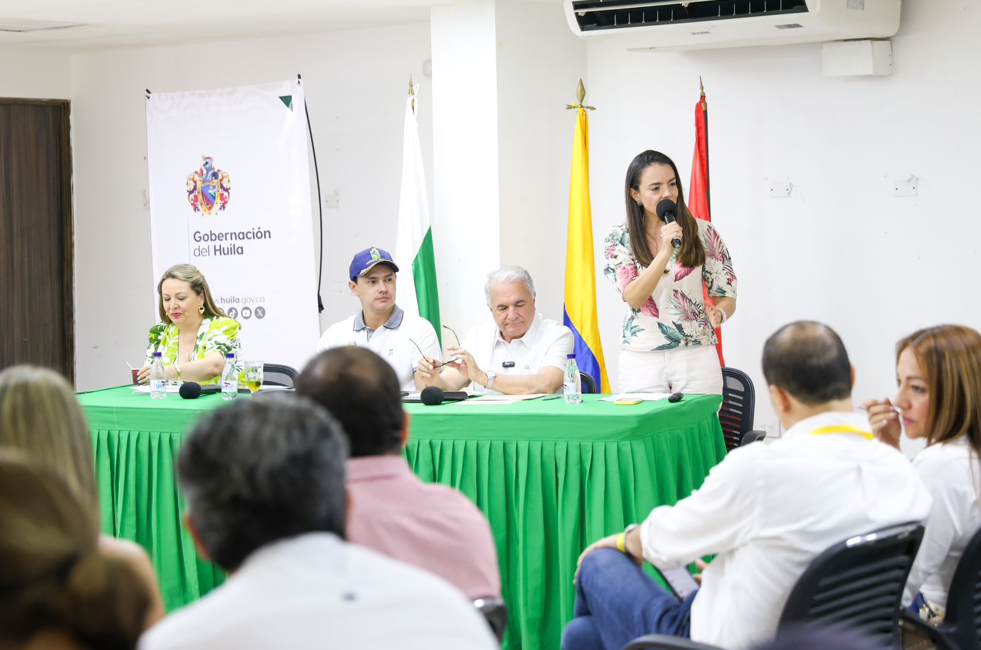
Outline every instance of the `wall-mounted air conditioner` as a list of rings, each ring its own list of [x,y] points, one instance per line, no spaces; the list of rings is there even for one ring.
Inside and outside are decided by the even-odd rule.
[[[889,38],[899,29],[901,0],[569,0],[565,0],[566,15],[573,33],[586,38],[606,36],[623,42],[625,47],[632,50],[695,49],[833,41],[846,39]]]

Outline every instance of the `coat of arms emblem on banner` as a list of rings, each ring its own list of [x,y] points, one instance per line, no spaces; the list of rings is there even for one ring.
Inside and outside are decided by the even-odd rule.
[[[188,200],[195,212],[202,212],[207,215],[215,214],[219,211],[225,210],[230,198],[230,177],[225,171],[215,168],[212,157],[202,156],[202,163],[200,168],[190,174],[187,178],[187,186]]]

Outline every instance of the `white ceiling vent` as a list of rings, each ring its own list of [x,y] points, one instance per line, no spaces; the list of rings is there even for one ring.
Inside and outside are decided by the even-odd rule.
[[[830,41],[847,39],[888,38],[898,32],[901,0],[575,0],[565,0],[564,4],[569,25],[573,32],[584,38],[606,37],[619,39],[629,50],[697,49]]]

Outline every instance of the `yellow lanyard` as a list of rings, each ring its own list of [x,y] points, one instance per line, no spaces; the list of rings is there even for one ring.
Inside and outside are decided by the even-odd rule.
[[[875,436],[871,433],[850,425],[832,425],[816,429],[810,432],[813,435],[823,435],[841,433],[850,433],[859,435],[868,440],[874,440]]]

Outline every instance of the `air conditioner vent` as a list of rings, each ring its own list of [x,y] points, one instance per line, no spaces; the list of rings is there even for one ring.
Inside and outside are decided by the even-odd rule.
[[[635,0],[574,0],[571,5],[581,33],[644,27],[664,26],[707,21],[718,21],[763,16],[774,16],[809,12],[806,0],[693,0],[682,2],[675,0],[649,0],[640,4]]]

